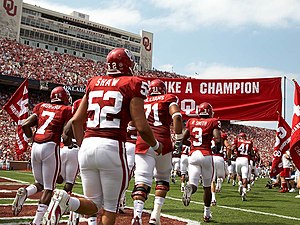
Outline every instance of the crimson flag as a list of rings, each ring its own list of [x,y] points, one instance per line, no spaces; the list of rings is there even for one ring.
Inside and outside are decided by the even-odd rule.
[[[27,77],[24,81],[9,100],[4,106],[3,109],[7,111],[7,112],[11,117],[17,124],[16,139],[16,153],[19,155],[26,151],[28,146],[28,139],[23,132],[22,128],[22,124],[24,120],[28,118],[28,80]]]
[[[294,98],[294,109],[293,113],[292,124],[291,144],[290,152],[292,159],[299,171],[300,169],[300,87],[296,81],[294,80],[295,85]]]
[[[283,169],[282,160],[282,155],[288,150],[290,146],[291,132],[291,128],[281,115],[278,112],[278,125],[276,133],[276,140],[274,148],[272,164],[270,175],[271,177],[275,176],[280,173]]]

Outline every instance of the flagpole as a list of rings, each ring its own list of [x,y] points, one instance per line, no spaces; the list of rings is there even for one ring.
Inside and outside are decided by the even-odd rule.
[[[283,117],[285,120],[286,118],[285,119],[286,114],[285,111],[286,113],[286,76],[284,76],[284,92],[283,107]]]

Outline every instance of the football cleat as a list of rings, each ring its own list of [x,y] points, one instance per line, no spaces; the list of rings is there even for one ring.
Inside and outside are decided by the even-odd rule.
[[[69,207],[69,203],[70,197],[68,193],[66,191],[62,190],[55,190],[49,206],[43,218],[43,224],[52,225],[56,225],[58,224],[60,219],[62,216],[63,215],[70,212]]]
[[[68,223],[66,224],[71,225],[78,225],[79,223],[80,218],[80,214],[79,214],[75,212],[71,211],[69,217]]]
[[[134,225],[142,225],[142,219],[137,216],[134,218],[133,217],[131,224]]]
[[[243,186],[239,185],[238,190],[239,194],[242,195],[243,190]]]
[[[242,197],[241,195],[242,201],[247,201],[246,197],[246,193],[242,193]]]
[[[211,205],[214,206],[218,205],[217,204],[216,200],[212,200],[214,201],[211,201]]]
[[[184,192],[182,197],[182,201],[185,206],[188,206],[191,200],[192,191],[192,187],[190,185],[186,185],[188,186],[185,186]]]
[[[151,218],[150,217],[149,224],[150,225],[161,225],[160,220],[161,219]]]
[[[204,222],[210,222],[212,218],[212,217],[211,213],[209,216],[204,216],[203,219]]]
[[[17,216],[21,211],[24,203],[27,198],[27,190],[23,187],[22,187],[17,190],[17,193],[12,205],[12,211],[14,216]]]

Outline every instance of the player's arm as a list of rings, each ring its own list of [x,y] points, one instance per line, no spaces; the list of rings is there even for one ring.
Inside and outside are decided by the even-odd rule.
[[[213,128],[213,135],[215,143],[216,149],[217,147],[217,152],[221,152],[220,151],[222,147],[221,138],[221,133],[220,129],[215,128],[214,130]]]
[[[87,98],[85,94],[84,97],[83,97],[80,105],[73,117],[71,118],[70,122],[72,126],[72,131],[78,145],[81,146],[83,140],[84,134],[84,122],[86,121],[87,113],[87,109],[88,105],[87,102]]]
[[[26,137],[30,138],[34,135],[33,134],[31,127],[36,126],[37,126],[38,122],[38,119],[36,114],[33,114],[27,118],[23,123],[22,125],[22,129],[24,133],[26,136]]]
[[[230,159],[231,158],[231,154],[232,152],[230,142],[229,144],[228,140],[224,140],[224,144],[226,148],[227,152],[226,150],[227,158]]]
[[[74,138],[73,132],[72,129],[72,122],[73,121],[69,120],[64,127],[62,137],[64,145],[68,146],[72,144],[72,138]]]
[[[190,137],[190,133],[188,129],[186,129],[183,135],[183,138],[182,143],[187,146],[190,146],[191,144],[192,143],[188,140]]]
[[[156,140],[150,127],[146,119],[144,111],[144,100],[139,97],[135,97],[131,99],[130,104],[130,112],[132,120],[136,128],[143,140],[147,143],[159,154],[161,153],[162,149],[162,145]]]
[[[169,108],[169,112],[172,117],[173,123],[173,127],[175,134],[175,140],[174,151],[179,155],[182,149],[182,140],[183,136],[182,132],[183,126],[182,116],[180,112],[180,110],[177,104],[175,103],[171,104]]]

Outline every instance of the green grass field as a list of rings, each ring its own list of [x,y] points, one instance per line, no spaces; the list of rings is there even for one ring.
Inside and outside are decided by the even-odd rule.
[[[297,214],[300,212],[300,199],[295,198],[296,193],[278,193],[278,189],[268,189],[264,187],[268,179],[259,179],[247,196],[248,201],[242,202],[236,187],[226,183],[223,183],[222,193],[217,193],[217,206],[212,207],[213,221],[209,224],[217,224],[240,225],[244,224],[259,225],[281,225],[300,224],[300,215]],[[183,206],[181,199],[182,194],[179,189],[180,185],[179,179],[176,184],[171,184],[171,189],[168,194],[168,198],[163,207],[162,213],[175,216],[198,221],[202,218],[203,212],[202,187],[199,187],[198,191],[192,197],[192,201],[188,207]],[[32,174],[28,172],[6,171],[0,171],[0,176],[33,183],[33,178]],[[150,210],[152,207],[154,198],[151,194],[146,203],[145,208]],[[77,183],[74,188],[74,192],[82,194],[80,180],[77,180]],[[130,196],[130,192],[127,192],[127,205],[132,207],[132,202]],[[7,204],[13,202],[6,200],[0,199],[0,204]],[[132,190],[133,182],[131,182],[128,190]],[[58,189],[62,187],[62,185],[58,185]],[[151,193],[153,193],[154,187],[152,187]]]

